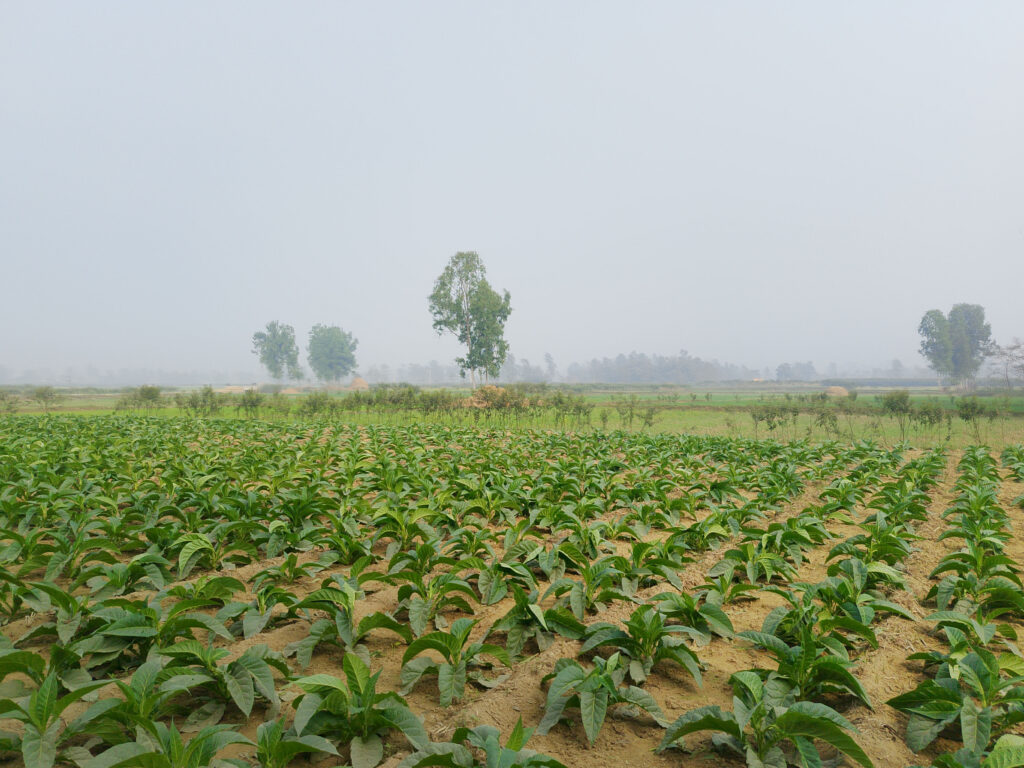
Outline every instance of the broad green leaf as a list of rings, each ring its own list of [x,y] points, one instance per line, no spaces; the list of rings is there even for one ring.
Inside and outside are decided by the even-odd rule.
[[[600,689],[595,692],[591,691],[582,691],[579,695],[580,708],[582,723],[589,742],[592,746],[595,743],[604,721],[607,711],[609,695],[607,690]]]
[[[0,655],[0,680],[13,672],[20,672],[34,680],[42,679],[45,666],[44,660],[40,655],[27,651],[10,651]]]
[[[664,728],[668,723],[661,708],[651,694],[647,691],[634,685],[619,689],[617,694],[622,701],[626,702],[646,711]]]
[[[378,710],[382,718],[402,733],[416,749],[424,749],[429,742],[428,736],[421,720],[406,706],[395,705],[383,707]]]
[[[984,762],[984,768],[1021,768],[1024,764],[1024,738],[1013,734],[1006,734],[998,739],[991,752]]]
[[[358,632],[359,637],[363,637],[374,629],[387,629],[392,631],[399,635],[407,643],[412,642],[413,636],[408,626],[381,612],[377,612],[359,621]]]
[[[375,768],[380,762],[383,757],[383,744],[379,736],[372,735],[365,739],[357,736],[350,742],[350,757],[353,768]]]
[[[708,730],[723,732],[737,739],[742,738],[736,719],[731,712],[723,711],[719,706],[705,706],[690,711],[679,717],[668,727],[662,740],[656,751],[662,751],[674,746],[683,737],[691,733]]]
[[[911,714],[907,722],[906,741],[909,748],[915,752],[919,752],[925,749],[956,717],[955,713],[950,717],[943,720],[935,720],[916,714]]]
[[[252,677],[244,667],[231,663],[224,671],[224,682],[233,701],[239,710],[248,717],[251,713],[255,698],[255,691]]]
[[[304,690],[312,692],[322,688],[327,688],[340,691],[348,691],[344,681],[331,675],[321,673],[310,676],[303,677],[295,680],[293,682]]]
[[[445,707],[449,707],[454,700],[462,697],[465,681],[465,676],[463,675],[461,680],[463,688],[459,687],[458,665],[453,665],[449,663],[442,663],[437,666],[438,684],[441,706]]]
[[[775,725],[779,732],[787,737],[802,736],[824,741],[867,768],[873,768],[873,764],[861,748],[848,733],[829,720],[813,717],[791,709],[783,714],[776,720]]]
[[[346,654],[343,660],[343,668],[348,684],[349,690],[355,693],[362,693],[367,692],[371,676],[369,668],[359,657],[353,654]]]
[[[416,636],[421,636],[426,631],[428,623],[431,618],[431,612],[429,604],[418,595],[413,595],[409,600],[408,610],[409,624]]]
[[[253,653],[256,647],[248,649],[232,663],[242,667],[251,675],[256,690],[268,701],[273,705],[278,703],[279,699],[276,693],[273,675],[271,668],[257,653]]]
[[[312,693],[306,693],[295,707],[295,712],[294,719],[292,724],[296,734],[301,735],[311,719],[318,711],[323,700],[318,694]]]
[[[195,733],[219,723],[225,712],[226,706],[224,702],[212,699],[189,713],[181,729],[183,733]]]
[[[411,691],[422,677],[422,676],[430,671],[436,672],[439,664],[426,656],[413,659],[401,667],[400,677],[401,693],[405,694]]]
[[[980,754],[987,748],[991,737],[992,712],[989,708],[979,709],[972,698],[965,697],[960,712],[961,730],[963,745],[972,752]]]
[[[451,661],[459,657],[461,650],[461,643],[457,638],[446,632],[432,632],[417,639],[410,644],[403,655],[402,660],[403,665],[426,650],[433,650],[439,653],[447,661]]]
[[[800,736],[796,736],[792,740],[801,758],[802,762],[803,768],[821,768],[822,762],[820,755],[812,740]]]
[[[56,676],[51,673],[43,681],[35,692],[30,697],[28,708],[32,723],[39,729],[46,729],[52,717],[58,713],[57,706],[57,692],[58,682]]]
[[[22,741],[22,752],[25,768],[52,768],[56,760],[57,746],[62,724],[59,718],[48,725],[42,733],[33,723],[26,723]]]
[[[122,765],[133,763],[136,759],[150,751],[145,745],[137,742],[126,742],[107,749],[90,760],[81,763],[81,768],[116,768]]]
[[[573,584],[569,592],[569,603],[571,611],[576,617],[582,621],[585,614],[586,604],[585,606],[584,587],[582,583],[578,582]]]

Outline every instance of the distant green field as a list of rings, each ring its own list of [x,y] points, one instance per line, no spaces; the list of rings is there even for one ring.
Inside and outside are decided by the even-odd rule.
[[[580,387],[550,388],[526,394],[530,407],[495,409],[461,407],[468,390],[439,390],[461,405],[447,410],[427,410],[393,393],[391,401],[383,401],[383,395],[334,393],[311,398],[309,393],[278,396],[276,411],[268,408],[269,397],[257,414],[262,418],[327,418],[344,424],[429,424],[584,431],[598,429],[766,437],[788,440],[871,439],[893,444],[902,437],[898,423],[881,411],[880,399],[887,390],[877,388],[857,390],[856,397],[821,397],[823,387],[767,386],[761,389],[735,388],[602,387],[588,390]],[[999,446],[1024,441],[1024,393],[981,394],[978,399],[990,412],[973,422],[961,420],[956,411],[958,396],[932,388],[917,388],[909,393],[915,408],[928,401],[941,405],[946,417],[934,426],[907,422],[903,436],[914,445],[927,446],[942,444],[959,447],[980,441]],[[108,414],[114,412],[124,393],[68,392],[63,392],[50,412],[76,414]],[[218,416],[243,419],[255,415],[241,411],[239,395],[222,395]],[[174,406],[171,396],[163,395],[160,408],[144,412],[170,418],[190,415],[188,411]],[[785,414],[771,422],[755,421],[756,413],[770,408]],[[37,413],[41,410],[37,404],[23,399],[18,412]],[[309,412],[309,407],[320,398],[329,406],[324,412]]]

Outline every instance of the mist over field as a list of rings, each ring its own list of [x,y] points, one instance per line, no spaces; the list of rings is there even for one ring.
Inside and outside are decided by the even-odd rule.
[[[252,351],[252,334],[273,319],[294,325],[300,346],[315,323],[338,324],[358,339],[359,370],[452,364],[460,346],[432,330],[426,297],[447,260],[458,251],[478,251],[494,286],[512,295],[506,337],[515,358],[543,369],[548,353],[564,377],[570,364],[637,352],[721,362],[758,376],[786,362],[810,361],[824,375],[923,369],[916,330],[924,311],[966,301],[984,306],[996,342],[1024,335],[1020,298],[1024,277],[1024,6],[1018,3],[787,4],[606,3],[422,4],[116,3],[102,4],[4,3],[0,16],[0,382],[254,381],[266,377]]]

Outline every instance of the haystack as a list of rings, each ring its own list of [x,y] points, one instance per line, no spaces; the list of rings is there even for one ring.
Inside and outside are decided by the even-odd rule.
[[[363,378],[355,376],[348,388],[350,391],[365,391],[370,389],[368,382]]]
[[[841,386],[829,386],[825,391],[826,394],[831,397],[848,397],[849,393],[847,389]]]

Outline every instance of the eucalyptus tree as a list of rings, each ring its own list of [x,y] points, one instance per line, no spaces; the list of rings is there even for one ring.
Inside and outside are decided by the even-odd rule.
[[[511,311],[509,293],[498,294],[486,279],[486,268],[476,252],[459,252],[453,256],[435,282],[428,301],[434,328],[439,334],[447,332],[453,334],[466,349],[466,355],[455,359],[462,375],[469,373],[471,382],[475,385],[477,372],[484,377],[497,376],[508,352],[508,345],[504,337],[504,326]]]

